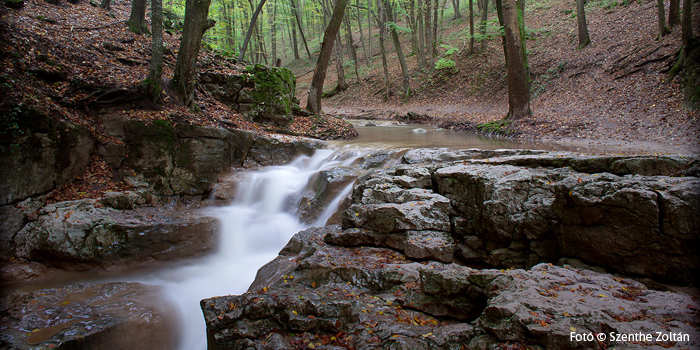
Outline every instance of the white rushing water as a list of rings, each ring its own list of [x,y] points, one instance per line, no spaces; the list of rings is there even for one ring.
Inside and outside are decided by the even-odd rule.
[[[284,166],[273,166],[241,173],[233,203],[225,207],[213,207],[205,209],[208,214],[219,219],[221,226],[221,232],[216,253],[183,266],[163,270],[134,279],[139,282],[160,286],[167,297],[177,309],[180,322],[180,349],[195,350],[206,349],[205,323],[199,304],[201,299],[223,295],[244,293],[253,281],[259,268],[276,257],[278,253],[295,233],[308,227],[323,225],[334,212],[342,198],[350,193],[351,185],[343,189],[312,225],[302,224],[294,214],[299,196],[304,190],[311,177],[320,171],[334,167],[349,165],[360,155],[360,151],[345,151],[319,150],[311,157],[303,156]]]

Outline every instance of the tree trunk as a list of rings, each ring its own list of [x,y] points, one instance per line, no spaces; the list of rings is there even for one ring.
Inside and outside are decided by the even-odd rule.
[[[692,0],[683,0],[682,27],[682,42],[678,58],[676,62],[669,72],[666,82],[667,83],[671,82],[674,77],[685,67],[688,56],[691,50],[691,46],[693,42],[693,35],[691,21],[692,23]]]
[[[127,23],[131,31],[135,33],[140,34],[147,33],[148,29],[145,23],[146,0],[132,0],[132,4],[130,17]]]
[[[469,53],[470,55],[474,53],[474,21],[473,4],[473,0],[469,0],[469,6],[470,34],[469,49]]]
[[[530,106],[529,77],[523,37],[520,23],[522,18],[519,9],[514,0],[503,0],[502,8],[503,14],[505,38],[508,53],[507,62],[507,73],[509,104],[509,110],[506,118],[509,120],[517,120],[531,113]]]
[[[359,7],[359,0],[356,0],[356,6],[358,25],[358,29],[360,36],[360,40],[364,57],[368,66],[370,65],[370,56],[368,56],[368,55],[365,43],[364,36],[362,28],[361,13]]]
[[[438,18],[439,0],[435,0],[435,2],[433,8],[433,26],[432,31],[433,31],[432,35],[431,48],[432,51],[434,56],[437,56],[438,41],[438,27],[439,25]]]
[[[399,39],[398,34],[396,31],[396,27],[395,25],[391,27],[391,33],[392,39],[396,52],[400,65],[402,73],[403,95],[403,100],[406,102],[411,94],[409,75],[407,67],[402,50]],[[395,23],[393,15],[393,10],[390,6],[388,0],[383,0],[386,14],[389,22]]]
[[[360,80],[358,69],[358,59],[356,50],[354,46],[354,40],[352,36],[350,22],[349,18],[345,17],[346,29],[346,41],[348,46],[350,50],[351,57],[353,61],[354,69],[356,77],[358,84]]]
[[[296,30],[296,26],[292,23],[290,23],[291,31],[291,37],[292,41],[295,60],[299,60],[300,58],[297,40]]]
[[[670,0],[669,16],[668,20],[668,24],[670,27],[674,27],[680,23],[680,0]]]
[[[577,13],[578,29],[578,33],[579,43],[578,48],[582,49],[587,46],[591,42],[588,31],[585,13],[585,0],[576,0],[577,4]]]
[[[433,39],[431,35],[431,17],[432,13],[431,8],[432,0],[424,0],[425,10],[424,18],[425,44],[426,60],[428,64],[432,66],[432,62],[433,54],[432,45]]]
[[[301,37],[305,47],[308,57],[311,58],[311,54],[303,31],[301,20],[298,10],[296,6],[295,0],[290,0],[291,6],[292,6],[292,10],[294,13],[298,28]],[[332,38],[331,41],[333,40]]]
[[[418,45],[419,53],[418,57],[419,63],[419,67],[423,67],[427,65],[426,53],[425,36],[424,23],[423,8],[424,4],[423,0],[418,0],[418,12],[417,16],[418,28]]]
[[[659,30],[659,34],[658,39],[660,39],[667,34],[671,32],[670,31],[666,25],[665,16],[665,11],[664,4],[663,0],[657,0],[658,20]]]
[[[182,96],[183,102],[186,107],[192,111],[196,111],[197,107],[194,103],[195,88],[196,80],[196,64],[202,38],[204,34],[207,30],[215,25],[215,21],[207,18],[209,10],[210,0],[187,0],[186,3],[183,32],[173,76],[172,82],[173,86]]]
[[[499,21],[499,25],[504,28],[503,7],[503,0],[495,0],[496,2],[496,6],[497,14]],[[506,40],[505,35],[501,35],[503,49],[506,65],[508,61],[508,48],[506,44]]]
[[[226,46],[227,50],[231,50],[233,47],[232,26],[230,20],[230,18],[228,14],[228,10],[225,0],[222,4],[222,9],[223,21],[225,25]]]
[[[368,50],[369,54],[368,63],[371,58],[372,56],[372,35],[371,16],[372,18],[371,8],[372,0],[367,0],[367,17],[368,39]]]
[[[263,7],[266,0],[260,0],[254,12],[249,24],[249,28],[243,43],[241,51],[238,58],[239,62],[243,60],[248,45],[250,41],[251,36],[253,32],[256,27],[256,22],[259,15]]]
[[[321,97],[323,90],[323,85],[325,80],[326,72],[332,51],[334,42],[339,30],[345,11],[347,0],[337,0],[333,12],[331,20],[325,30],[320,52],[317,62],[309,91],[306,109],[313,114],[318,114],[322,112]]]
[[[336,37],[335,47],[336,63],[337,81],[337,85],[334,90],[337,92],[343,91],[347,89],[348,85],[345,78],[343,63],[342,54],[342,45],[341,41],[340,30]]]
[[[480,32],[482,36],[481,45],[481,50],[484,51],[487,49],[487,45],[488,41],[486,38],[487,25],[488,15],[488,0],[484,0],[482,5],[483,7],[481,15],[481,19]]]
[[[271,19],[269,25],[270,23],[270,39],[271,43],[272,57],[271,61],[276,65],[277,59],[277,24],[276,17],[277,9],[276,2],[272,2],[272,11],[268,11],[272,13],[272,15],[268,17]]]
[[[379,38],[380,50],[384,75],[385,91],[384,98],[385,102],[392,94],[391,85],[389,78],[388,66],[387,59],[387,55],[384,43],[385,41],[385,22],[383,18],[384,14],[381,3],[381,0],[377,0],[379,16],[374,16],[379,28]]]
[[[148,95],[154,103],[158,101],[162,90],[161,84],[162,82],[163,56],[163,19],[162,0],[151,0],[151,20],[153,32],[152,39],[152,55],[148,75],[144,83],[146,87],[146,91]]]
[[[462,17],[461,13],[460,12],[460,4],[459,0],[452,0],[454,11],[454,19],[458,19]]]

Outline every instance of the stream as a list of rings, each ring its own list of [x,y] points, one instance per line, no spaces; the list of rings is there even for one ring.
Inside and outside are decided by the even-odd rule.
[[[497,149],[502,148],[529,148],[533,146],[489,138],[474,134],[440,129],[428,126],[402,125],[388,123],[365,126],[366,121],[352,121],[360,135],[356,140],[334,142],[334,149],[316,151],[312,157],[302,156],[283,166],[272,166],[240,174],[235,197],[231,205],[224,207],[213,207],[205,209],[207,214],[219,219],[221,224],[220,242],[216,253],[190,264],[162,270],[132,279],[126,280],[161,286],[166,296],[177,308],[180,318],[180,349],[206,350],[205,324],[199,304],[199,300],[214,296],[245,293],[252,282],[259,268],[276,257],[278,253],[295,233],[312,226],[323,226],[336,210],[341,199],[350,193],[352,184],[339,191],[331,203],[312,224],[302,224],[296,214],[296,204],[312,176],[323,170],[339,166],[352,166],[358,158],[377,149],[407,147],[435,147]]]
[[[137,282],[160,287],[165,297],[176,309],[179,320],[178,342],[180,350],[204,350],[207,346],[204,320],[200,307],[200,300],[215,296],[245,293],[254,279],[259,268],[276,257],[279,252],[294,234],[309,227],[322,226],[337,210],[339,202],[351,192],[352,184],[347,185],[337,191],[330,203],[312,223],[304,223],[297,214],[300,201],[313,176],[324,170],[340,166],[353,167],[362,156],[381,149],[427,147],[498,149],[509,148],[553,149],[544,145],[522,144],[489,138],[468,133],[437,129],[429,126],[399,125],[388,123],[368,126],[366,121],[353,121],[361,137],[354,140],[334,142],[331,149],[318,150],[311,156],[302,156],[283,166],[271,166],[237,173],[236,192],[230,205],[202,209],[206,214],[219,219],[221,229],[217,250],[211,254],[202,258],[182,261],[157,270],[143,270],[125,276],[108,278],[107,281]]]

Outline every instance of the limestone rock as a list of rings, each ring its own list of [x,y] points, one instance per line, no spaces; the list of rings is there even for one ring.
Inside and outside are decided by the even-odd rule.
[[[153,259],[166,259],[200,255],[213,248],[218,226],[215,220],[199,214],[161,208],[142,208],[126,211],[101,206],[91,200],[64,202],[49,205],[41,209],[38,217],[13,236],[11,242],[7,245],[14,247],[14,256],[41,262],[64,268],[80,269],[107,266],[118,263],[129,262],[140,262]]]

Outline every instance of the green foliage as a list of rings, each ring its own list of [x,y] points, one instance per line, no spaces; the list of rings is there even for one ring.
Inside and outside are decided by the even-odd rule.
[[[390,30],[394,30],[398,33],[411,33],[412,31],[410,28],[398,26],[396,23],[392,22],[386,22],[386,27]]]
[[[163,8],[163,25],[166,31],[173,31],[180,32],[183,30],[184,22],[184,16],[177,13],[173,10],[168,8]]]
[[[493,121],[487,123],[481,124],[477,126],[477,130],[483,133],[499,135],[504,136],[510,135],[515,133],[515,131],[509,128],[512,121],[503,119],[499,120]]]
[[[435,69],[438,70],[451,69],[455,67],[456,63],[452,60],[448,58],[442,57],[440,58],[439,58],[435,65]]]
[[[443,48],[446,50],[445,53],[446,56],[450,56],[461,51],[457,48],[446,44],[442,44],[439,46]]]
[[[498,19],[485,21],[486,27],[485,35],[481,33],[481,23],[475,28],[475,32],[473,36],[476,42],[480,42],[483,40],[491,40],[497,38],[499,38],[504,35],[504,30],[502,26],[498,23]],[[469,41],[471,39],[471,35],[469,34],[468,30],[465,30],[463,35],[465,41]]]

